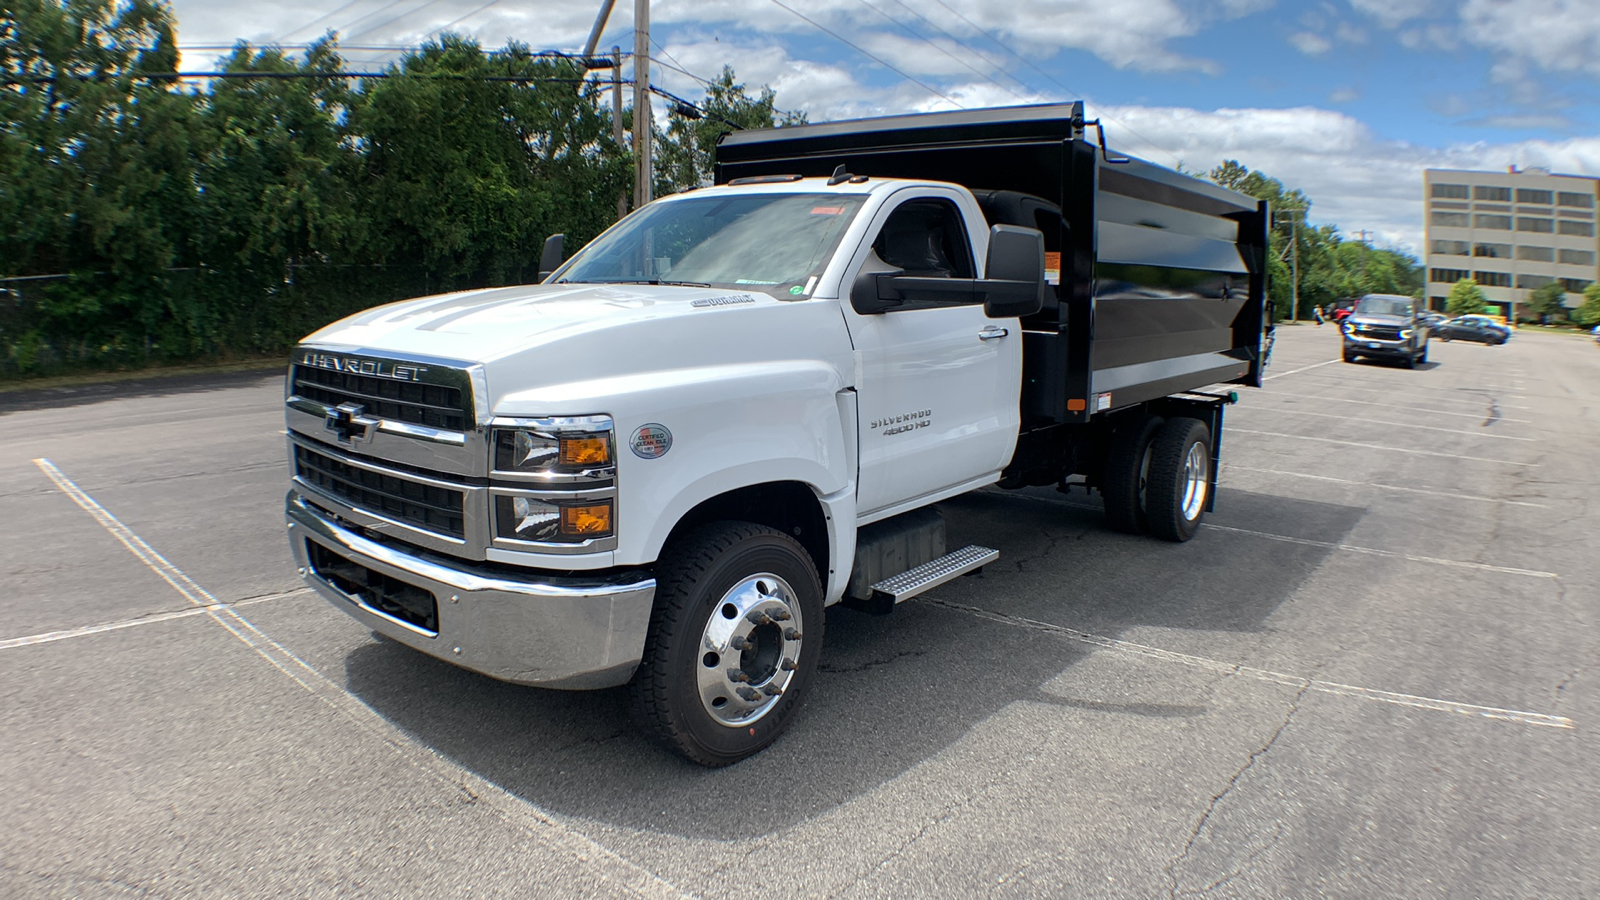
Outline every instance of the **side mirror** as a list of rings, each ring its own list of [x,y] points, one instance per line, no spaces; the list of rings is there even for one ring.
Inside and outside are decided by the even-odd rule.
[[[539,281],[544,281],[554,271],[559,268],[564,260],[563,253],[564,233],[557,233],[549,236],[545,241],[541,255],[539,267]]]
[[[867,257],[863,263],[851,287],[850,298],[853,309],[864,315],[879,314],[899,306],[904,302],[902,296],[890,286],[890,280],[903,274],[904,270],[890,265],[882,260],[874,251],[869,250]]]
[[[1046,286],[1044,278],[1044,245],[1042,233],[1036,229],[999,224],[991,227],[985,274],[977,288],[985,294],[985,316],[992,318],[1007,318],[1031,315],[1040,311]]]

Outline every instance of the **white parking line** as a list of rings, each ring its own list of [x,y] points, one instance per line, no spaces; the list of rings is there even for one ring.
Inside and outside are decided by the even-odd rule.
[[[1556,579],[1560,577],[1557,573],[1449,559],[1407,554],[1398,552],[1338,543],[1320,541],[1215,524],[1206,522],[1204,528],[1246,535],[1287,543],[1404,560],[1446,566],[1538,578]]]
[[[1057,634],[1095,647],[1132,653],[1229,675],[1234,675],[1323,693],[1415,708],[1509,721],[1532,726],[1573,729],[1573,721],[1568,717],[1488,706],[1381,690],[1315,679],[1192,655],[1080,631],[1051,623],[994,612],[938,599],[925,594],[910,601],[960,612],[999,623]]]
[[[1427,456],[1527,467],[1540,467],[1540,464],[1493,458],[1489,458],[1372,444],[1317,436],[1298,435],[1229,427],[1228,431],[1233,433],[1257,435],[1336,444],[1376,450]]]
[[[1203,529],[1213,529],[1283,542],[1355,553],[1402,559],[1409,561],[1534,577],[1555,579],[1561,577],[1556,573],[1508,567],[1465,561],[1406,554],[1361,546],[1319,541],[1222,525],[1208,521],[1203,524]],[[1006,492],[1003,496],[1012,496],[1031,501],[1092,511],[1102,510],[1100,505],[1074,502],[1070,500]],[[1001,489],[992,489],[993,494],[1001,495]]]
[[[1375,407],[1469,418],[1479,420],[1489,418],[1484,412],[1459,412],[1396,404],[1391,404],[1331,396],[1311,396],[1289,395],[1264,392],[1245,395],[1251,400],[1260,399],[1280,400],[1287,402],[1335,402],[1360,405],[1366,407]],[[1528,424],[1531,420],[1502,417],[1497,421],[1508,423]]]
[[[1333,359],[1307,366],[1285,372],[1276,373],[1271,375],[1263,376],[1263,381],[1270,380],[1311,370],[1342,361],[1340,358]]]
[[[1423,489],[1378,483],[1357,481],[1313,474],[1244,466],[1225,462],[1219,472],[1224,473],[1233,470],[1266,473],[1298,478],[1324,481],[1353,486],[1369,487],[1389,491],[1395,491],[1445,497],[1473,501],[1496,503],[1537,508],[1548,508],[1543,504],[1484,496]]]
[[[172,612],[152,614],[122,621],[81,627],[4,640],[0,640],[0,650],[36,645],[130,628],[205,615],[209,608],[191,608]],[[292,591],[220,604],[219,607],[234,608],[305,595],[313,593],[309,587]]]
[[[1531,442],[1536,439],[1524,437],[1496,434],[1483,431],[1471,431],[1373,419],[1351,415],[1341,415],[1290,409],[1276,409],[1272,414],[1293,414],[1362,422],[1369,424],[1418,429],[1475,437]]]
[[[509,825],[521,828],[552,849],[589,866],[596,878],[614,885],[612,889],[597,888],[598,894],[621,892],[646,896],[685,898],[689,896],[660,877],[558,821],[537,806],[418,745],[376,711],[261,631],[233,607],[222,603],[146,543],[74,483],[48,459],[38,458],[33,462],[56,485],[149,568],[205,614],[307,692],[375,737],[419,771],[491,810]]]

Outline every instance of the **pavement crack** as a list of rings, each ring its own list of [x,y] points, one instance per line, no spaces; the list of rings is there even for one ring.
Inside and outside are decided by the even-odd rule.
[[[1198,839],[1222,801],[1237,787],[1241,780],[1260,758],[1270,751],[1301,708],[1302,700],[1313,682],[1306,680],[1302,684],[1291,702],[1287,713],[1264,744],[1251,752],[1244,764],[1236,771],[1222,791],[1213,796],[1196,822],[1181,852],[1164,867],[1170,883],[1169,896],[1175,900],[1179,895],[1179,878],[1177,870],[1189,857]],[[1236,871],[1203,890],[1208,890],[1233,877]]]

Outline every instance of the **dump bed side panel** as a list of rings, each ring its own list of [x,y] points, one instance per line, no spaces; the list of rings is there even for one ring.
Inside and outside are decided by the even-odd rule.
[[[1251,383],[1257,365],[1261,316],[1259,274],[1262,210],[1254,200],[1138,160],[1118,164],[1101,162],[1096,210],[1098,234],[1094,266],[1094,337],[1091,389],[1099,408],[1114,408],[1217,382]]]

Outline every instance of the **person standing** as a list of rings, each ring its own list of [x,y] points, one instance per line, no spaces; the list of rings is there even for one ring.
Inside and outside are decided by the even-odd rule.
[[[1323,308],[1320,304],[1314,307],[1314,316],[1315,326],[1320,327],[1323,323],[1325,318]]]

